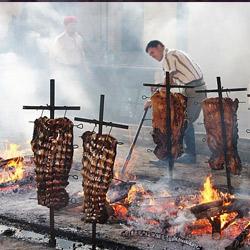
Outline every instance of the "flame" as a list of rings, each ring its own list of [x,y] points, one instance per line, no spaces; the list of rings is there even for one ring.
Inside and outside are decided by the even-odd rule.
[[[4,152],[2,152],[2,156],[6,159],[10,158],[19,157],[15,160],[10,160],[6,165],[2,167],[2,171],[0,171],[0,184],[12,181],[14,181],[22,179],[24,175],[24,167],[21,159],[20,156],[22,156],[22,152],[19,150],[20,146],[21,145],[13,144],[9,144]]]
[[[21,156],[24,155],[21,153],[23,152],[19,150],[20,146],[21,145],[10,143],[12,144],[7,145],[7,146],[6,150],[2,152],[2,157],[5,159]]]
[[[200,192],[201,196],[200,197],[200,203],[205,203],[214,201],[222,199],[223,201],[223,206],[228,206],[231,202],[231,198],[235,197],[234,196],[227,193],[224,193],[220,192],[213,187],[211,179],[211,175],[206,178],[206,179],[203,186],[203,190],[201,191]],[[211,229],[211,225],[209,225],[209,221],[207,220],[199,220],[194,223],[197,227],[200,226],[200,229],[193,230],[191,234],[199,234],[209,232],[210,234]],[[232,222],[231,225],[233,224],[233,220],[235,219],[238,214],[237,212],[233,212],[229,213],[223,213],[220,215],[221,229],[228,223]],[[213,217],[210,218],[213,220]]]
[[[17,160],[16,161],[12,160],[5,166],[4,167],[2,172],[0,172],[0,184],[12,181],[12,182],[18,180],[22,179],[24,175],[24,167],[21,161]]]
[[[231,213],[225,213],[221,215],[220,214],[221,228],[222,229],[226,223],[234,219],[238,214],[237,212],[233,212]]]
[[[203,186],[204,188],[204,190],[199,192],[201,193],[201,201],[199,202],[204,203],[209,202],[217,200],[221,198],[219,192],[215,189],[213,187],[211,180],[211,175],[207,177]]]
[[[114,213],[114,216],[118,218],[125,219],[127,218],[128,210],[126,207],[120,204],[114,204],[112,205],[111,205],[113,209]]]
[[[150,197],[149,200],[149,205],[152,206],[156,205],[156,201],[155,201],[154,197]]]
[[[144,195],[148,193],[144,190],[144,189],[142,185],[138,184],[137,185],[133,185],[130,189],[127,197],[125,200],[125,203],[130,204],[137,198],[139,194]]]

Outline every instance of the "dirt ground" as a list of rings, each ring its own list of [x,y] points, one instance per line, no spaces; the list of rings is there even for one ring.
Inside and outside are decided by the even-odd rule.
[[[6,237],[0,236],[0,250],[22,250],[26,249],[35,250],[47,250],[52,248],[49,248],[40,244],[31,243],[29,242]]]

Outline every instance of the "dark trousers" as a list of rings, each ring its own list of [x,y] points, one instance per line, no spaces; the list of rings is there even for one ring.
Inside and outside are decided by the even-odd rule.
[[[186,130],[184,136],[184,143],[186,144],[185,153],[189,154],[196,155],[195,137],[195,136],[193,123],[191,123],[189,122]]]
[[[206,88],[205,83],[202,78],[201,80],[197,80],[186,84],[188,86],[195,86],[195,88],[191,88],[185,89],[184,90],[183,94],[188,98],[187,103],[187,111],[188,125],[184,135],[184,142],[186,145],[185,153],[189,154],[196,155],[195,138],[194,128],[193,124],[198,118],[200,114],[201,110],[201,105],[202,101],[206,98],[206,93],[197,93],[194,91],[199,90],[205,90]]]

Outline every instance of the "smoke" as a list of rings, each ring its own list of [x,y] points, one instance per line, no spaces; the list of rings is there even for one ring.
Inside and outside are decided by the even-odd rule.
[[[225,88],[249,87],[249,68],[250,64],[248,59],[250,54],[250,49],[248,45],[248,41],[250,36],[249,30],[250,30],[248,19],[250,11],[250,7],[249,3],[214,3],[210,2],[204,3],[199,3],[161,3],[159,6],[152,3],[145,3],[149,10],[145,14],[145,32],[144,40],[145,44],[152,39],[159,39],[169,48],[184,50],[199,64],[203,72],[205,81],[208,89],[212,89],[217,88],[216,76],[220,76],[222,84]],[[246,92],[230,92],[229,95],[232,99],[237,98],[241,101],[246,103],[241,103],[238,111],[239,125],[239,133],[240,137],[246,137],[245,128],[249,127],[248,111],[249,101],[246,96]],[[203,126],[197,126],[196,131],[204,132]],[[207,97],[215,97],[214,92]],[[200,118],[197,122],[202,122],[202,112]]]
[[[1,136],[3,139],[5,135],[6,138],[15,140],[24,139],[22,134],[26,134],[30,135],[32,131],[29,130],[28,121],[33,119],[31,115],[22,111],[22,107],[27,101],[35,103],[40,101],[37,94],[34,86],[38,83],[37,79],[39,79],[39,73],[35,70],[22,58],[13,52],[0,54],[0,64],[1,86],[0,101],[1,99],[1,132],[2,130]]]
[[[50,51],[56,36],[60,34],[63,30],[63,17],[68,14],[63,4],[57,11],[53,3],[0,3],[0,67],[1,85],[0,100],[2,108],[1,115],[1,136],[2,140],[7,139],[13,142],[23,143],[31,139],[33,130],[33,124],[28,122],[40,117],[42,111],[30,111],[21,109],[23,105],[45,105],[49,103],[49,79],[56,75],[56,105],[66,105],[91,106],[89,98],[87,95],[87,90],[83,90],[72,74],[70,70],[67,69],[59,75],[53,74],[51,67]],[[63,111],[56,111],[57,116],[63,116]],[[45,110],[44,115],[49,115]],[[68,115],[73,115],[69,110]]]
[[[19,129],[12,125],[21,119],[23,121],[27,118],[36,118],[40,112],[22,110],[22,105],[43,105],[48,103],[49,93],[49,79],[55,76],[56,84],[56,104],[65,105],[78,105],[82,107],[82,112],[74,111],[68,115],[94,118],[98,118],[99,104],[99,94],[105,94],[105,107],[104,120],[127,123],[138,123],[140,118],[139,114],[143,112],[143,104],[142,95],[149,95],[150,90],[141,85],[145,82],[161,81],[157,70],[161,70],[161,65],[146,54],[144,49],[149,40],[159,39],[170,48],[183,49],[201,66],[208,88],[216,88],[216,76],[221,76],[223,87],[248,87],[249,69],[248,59],[250,52],[247,44],[249,36],[249,24],[248,19],[250,8],[249,3],[119,3],[54,3],[46,2],[24,3],[0,3],[0,48],[1,66],[0,71],[2,92],[1,104],[13,110],[2,112],[1,130],[5,132],[1,137],[11,135],[17,138],[20,134]],[[72,70],[63,68],[52,72],[51,65],[51,48],[56,38],[63,30],[63,17],[67,15],[75,15],[79,18],[78,29],[83,38],[87,64],[90,74],[86,77],[85,70],[79,70],[83,78],[78,79]],[[241,103],[238,111],[239,125],[239,133],[242,138],[246,136],[245,129],[249,127],[247,104]],[[22,123],[23,137],[30,138],[32,124]],[[248,102],[245,93],[236,92],[228,94],[233,98],[237,97],[242,101]],[[204,128],[200,126],[196,129],[204,132]],[[200,119],[196,122],[202,122],[202,113]],[[57,112],[57,117],[64,114]]]

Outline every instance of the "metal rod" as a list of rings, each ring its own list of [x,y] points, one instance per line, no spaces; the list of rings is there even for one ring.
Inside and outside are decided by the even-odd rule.
[[[99,128],[98,132],[101,136],[102,132],[103,123],[104,109],[104,100],[105,96],[103,95],[102,95],[100,97],[100,104],[99,117],[99,121],[98,125],[99,123]]]
[[[225,89],[223,88],[222,87],[221,92],[229,92],[231,91],[236,92],[241,91],[245,91],[248,89],[246,88],[234,88],[228,89],[230,88]],[[197,90],[194,92],[199,93],[205,93],[218,92],[218,89],[212,89],[210,90]]]
[[[166,85],[162,84],[156,84],[144,83],[143,86],[152,87],[166,87]],[[194,88],[194,86],[179,85],[171,85],[170,88]]]
[[[173,177],[173,171],[174,163],[172,153],[172,141],[171,137],[172,133],[171,126],[171,93],[170,89],[171,89],[170,83],[169,72],[166,72],[166,125],[167,143],[167,148],[168,156],[167,154],[169,166],[169,173],[171,180]]]
[[[105,122],[103,121],[104,113],[104,101],[105,97],[106,96],[102,95],[100,97],[100,104],[99,115],[99,119],[98,121],[94,119],[90,120],[92,119],[81,118],[75,117],[74,120],[83,122],[94,123],[99,125],[99,127],[98,134],[101,135],[102,133],[103,124],[104,125],[108,125],[108,126],[121,128],[128,129],[128,126],[119,124],[117,124],[110,122]],[[95,250],[96,248],[96,221],[93,221],[92,224],[92,250]]]
[[[50,79],[50,119],[54,119],[54,113],[55,109],[54,111],[55,103],[55,81],[54,79]]]
[[[223,99],[222,94],[222,90],[220,77],[217,77],[218,92],[219,98],[219,104],[221,120],[221,125],[223,144],[223,148],[225,164],[227,181],[227,182],[228,191],[231,195],[232,193],[231,179],[229,166],[227,154],[227,144],[226,127],[224,117]]]
[[[50,233],[49,246],[51,247],[55,247],[56,245],[55,233],[54,222],[54,208],[52,207],[51,206],[49,210],[50,212]]]
[[[51,107],[49,106],[45,106],[39,105],[41,106],[23,106],[23,109],[34,110],[51,110]],[[80,110],[80,106],[55,106],[54,105],[53,110]]]
[[[92,225],[92,250],[96,250],[96,222],[93,222]]]
[[[128,164],[131,158],[132,153],[134,148],[140,132],[148,110],[149,108],[148,106],[144,111],[144,112],[141,119],[138,127],[134,138],[129,150],[129,152],[127,156],[124,164],[121,170],[121,173],[124,174]]]
[[[102,124],[106,126],[115,127],[124,129],[128,129],[129,127],[129,126],[121,124],[119,124],[111,122],[107,122],[103,121]],[[89,123],[100,124],[100,122],[99,121],[95,119],[91,119],[83,118],[75,117],[74,120],[77,121],[85,122]]]
[[[23,109],[30,109],[50,110],[50,119],[54,119],[55,115],[55,110],[80,110],[80,106],[55,106],[55,81],[54,79],[50,79],[50,105],[45,106],[39,105],[41,106],[23,106]],[[50,235],[49,246],[51,247],[55,247],[56,245],[54,219],[54,208],[52,205],[49,209],[50,216],[49,214],[50,222]],[[53,172],[52,175],[53,177]]]
[[[50,209],[50,235],[49,246],[51,247],[55,247],[56,245],[55,233],[54,218],[54,208],[50,206],[49,211]],[[55,109],[54,111],[55,101],[55,81],[54,79],[50,79],[50,114],[50,119],[54,119]],[[52,174],[52,179],[53,177],[53,172]],[[53,166],[52,167],[53,169]]]
[[[106,96],[102,95],[100,97],[100,101],[99,118],[99,124],[98,122],[99,126],[98,133],[100,135],[102,135],[103,120],[104,112],[104,101],[105,97]],[[92,250],[95,250],[96,248],[96,221],[93,221],[92,224]]]

